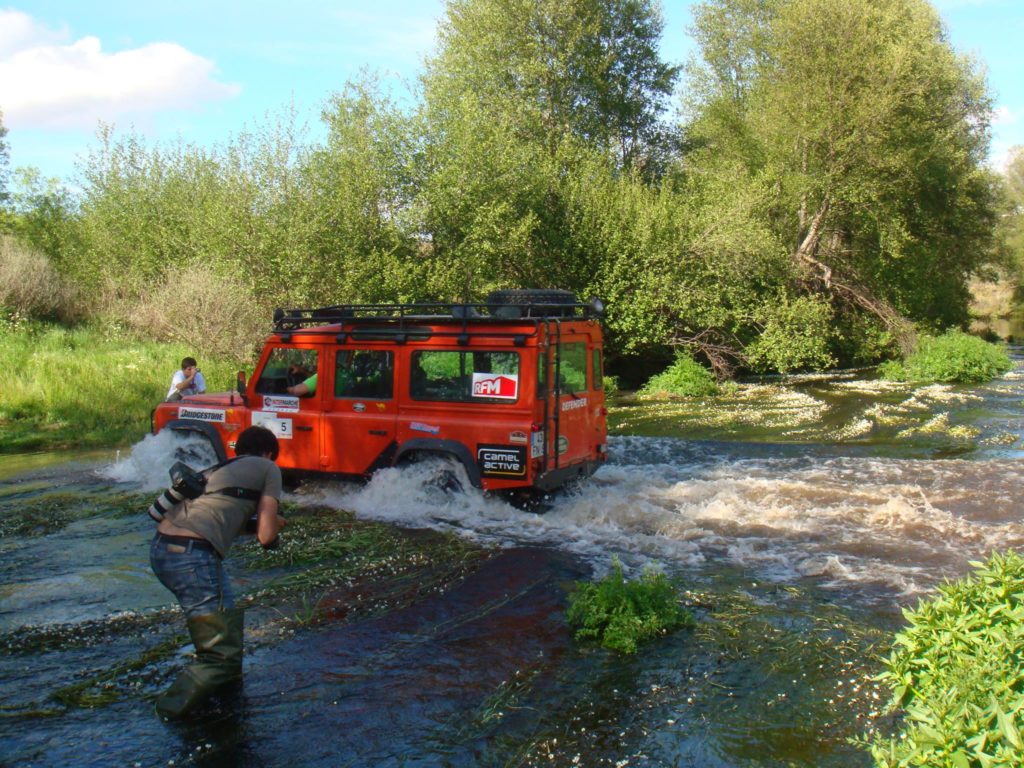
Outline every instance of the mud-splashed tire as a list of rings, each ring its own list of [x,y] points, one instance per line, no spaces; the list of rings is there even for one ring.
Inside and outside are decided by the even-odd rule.
[[[176,430],[175,435],[179,438],[174,453],[174,460],[183,462],[194,469],[202,469],[218,463],[218,454],[215,448],[208,438],[191,431],[180,431]]]
[[[465,476],[465,471],[456,457],[439,453],[419,452],[406,455],[398,464],[399,469],[406,468],[415,465],[422,466],[425,470],[424,487],[434,488],[447,494],[463,493],[469,481]]]

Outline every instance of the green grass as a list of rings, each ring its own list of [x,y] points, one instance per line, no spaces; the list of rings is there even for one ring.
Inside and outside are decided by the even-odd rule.
[[[881,678],[892,690],[891,707],[903,713],[903,730],[896,738],[875,737],[870,745],[877,766],[930,766],[956,768],[1024,765],[1024,667],[1020,658],[1024,647],[1024,558],[1011,551],[1004,556],[993,555],[987,563],[972,563],[976,570],[965,579],[941,586],[935,598],[921,602],[915,610],[904,612],[910,626],[898,634]]]
[[[92,327],[70,328],[54,325],[32,323],[13,329],[0,327],[0,453],[75,447],[117,446],[136,441],[149,431],[150,410],[165,396],[172,375],[183,357],[193,352],[179,345],[137,341],[115,330]],[[239,366],[237,361],[199,360],[210,391],[227,391],[232,385]]]

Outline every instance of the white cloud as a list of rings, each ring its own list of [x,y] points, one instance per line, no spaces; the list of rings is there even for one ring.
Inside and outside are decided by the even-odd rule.
[[[997,107],[993,110],[992,117],[992,124],[995,126],[1001,126],[1012,125],[1016,123],[1018,119],[1018,115],[1008,107],[1002,105]]]
[[[199,103],[230,98],[240,93],[240,85],[217,82],[215,63],[174,43],[153,43],[134,49],[110,53],[103,51],[100,40],[90,36],[72,41],[68,32],[48,30],[25,13],[0,9],[0,104],[7,126],[16,129],[93,129],[98,121],[115,122],[122,118],[145,119],[156,112],[173,109],[195,109]]]

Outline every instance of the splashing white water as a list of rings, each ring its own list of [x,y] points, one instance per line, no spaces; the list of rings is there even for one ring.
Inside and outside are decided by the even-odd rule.
[[[904,595],[916,594],[945,578],[963,575],[970,560],[986,556],[991,551],[1024,546],[1024,529],[1017,516],[1024,471],[1013,462],[930,461],[875,458],[738,457],[711,444],[692,446],[676,440],[655,438],[616,438],[611,446],[617,460],[578,488],[555,497],[545,515],[520,511],[503,501],[474,492],[446,495],[425,482],[430,472],[420,467],[379,471],[366,486],[324,482],[306,490],[302,498],[352,511],[362,518],[449,531],[495,546],[552,546],[581,555],[603,572],[614,555],[633,567],[655,564],[676,570],[711,570],[720,565],[751,571],[751,577],[786,582],[810,578],[826,586],[875,588]]]
[[[451,531],[488,546],[553,546],[590,561],[600,574],[618,556],[629,571],[649,565],[680,571],[712,571],[723,566],[748,571],[756,579],[789,582],[809,578],[823,585],[847,589],[861,587],[912,596],[946,578],[965,574],[970,560],[983,558],[991,551],[1024,546],[1024,527],[1018,520],[1024,469],[1014,461],[916,460],[876,458],[796,456],[711,443],[692,443],[668,438],[619,437],[609,441],[614,460],[587,482],[553,497],[545,514],[521,511],[500,498],[482,495],[461,478],[466,491],[449,494],[434,485],[437,468],[429,464],[378,471],[367,484],[322,481],[307,483],[289,499],[301,505],[321,504],[354,512],[358,517],[412,527]],[[199,438],[164,433],[141,440],[127,457],[101,471],[106,478],[155,490],[167,486],[167,467],[184,451],[194,457],[208,446]]]
[[[97,474],[104,478],[118,482],[138,484],[142,490],[158,490],[167,487],[169,480],[168,471],[175,460],[181,460],[195,468],[202,468],[216,463],[216,458],[207,440],[192,433],[177,433],[170,430],[164,430],[155,435],[148,435],[141,441],[133,446],[128,456],[117,460],[112,464],[98,469]]]

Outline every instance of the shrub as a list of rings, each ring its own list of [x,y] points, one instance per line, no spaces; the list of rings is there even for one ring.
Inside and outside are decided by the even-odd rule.
[[[0,309],[6,320],[17,319],[58,319],[66,321],[78,319],[81,313],[77,311],[76,292],[65,281],[52,265],[45,255],[26,246],[9,236],[0,236]]]
[[[642,395],[652,396],[664,393],[685,397],[698,397],[718,394],[719,389],[713,375],[686,353],[677,353],[675,361],[664,371],[650,378],[640,391]]]
[[[832,309],[828,303],[815,297],[799,297],[793,300],[767,303],[758,310],[756,319],[763,329],[757,339],[746,347],[746,354],[753,368],[759,371],[774,371],[785,373],[801,370],[821,370],[833,367],[837,363],[828,350],[833,335],[832,324]]]
[[[882,678],[892,689],[891,707],[904,709],[904,732],[895,738],[875,737],[870,746],[877,766],[927,765],[932,766],[1018,766],[1024,763],[1024,669],[1020,660],[1024,642],[1024,559],[1012,551],[1003,556],[993,555],[987,563],[972,563],[976,570],[963,580],[943,585],[935,598],[921,602],[915,610],[903,612],[911,625],[897,635]]]
[[[575,638],[579,641],[593,641],[609,649],[629,654],[636,653],[639,644],[675,629],[695,625],[691,614],[680,606],[676,590],[663,574],[646,570],[639,580],[629,581],[624,579],[620,562],[616,558],[611,572],[599,582],[577,582],[575,591],[570,594],[566,620],[576,629]]]
[[[260,307],[242,282],[234,277],[221,274],[211,267],[201,264],[194,264],[170,273],[163,283],[127,311],[125,319],[134,330],[153,340],[180,343],[196,354],[227,358],[242,361],[248,360],[266,337],[270,324],[270,311]]]
[[[1004,348],[954,329],[938,337],[926,336],[921,337],[917,351],[902,361],[891,361],[880,366],[879,371],[883,378],[900,381],[955,383],[982,383],[1011,370],[1013,366]]]

